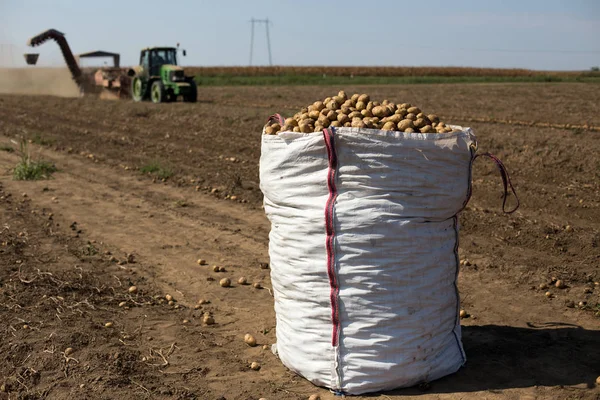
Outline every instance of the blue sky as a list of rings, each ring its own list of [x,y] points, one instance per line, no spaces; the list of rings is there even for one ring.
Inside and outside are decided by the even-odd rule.
[[[155,45],[174,45],[179,42],[189,55],[180,61],[185,65],[248,65],[250,48],[250,18],[268,18],[273,21],[270,27],[273,63],[277,65],[337,65],[454,66],[525,68],[548,70],[584,70],[600,65],[600,0],[453,0],[387,0],[365,1],[292,0],[220,1],[186,0],[165,1],[145,0],[0,0],[0,65],[24,65],[22,53],[32,51],[24,45],[28,38],[48,28],[54,28],[65,33],[74,53],[101,50],[120,52],[123,65],[136,65],[140,48]],[[267,65],[268,58],[264,25],[256,25],[253,65]],[[40,53],[39,65],[61,65],[63,59],[55,43],[47,43],[33,51]]]

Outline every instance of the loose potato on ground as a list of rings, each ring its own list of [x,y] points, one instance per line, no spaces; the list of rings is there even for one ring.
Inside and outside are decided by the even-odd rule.
[[[245,343],[251,347],[255,347],[257,344],[256,339],[250,334],[246,334],[244,338]]]

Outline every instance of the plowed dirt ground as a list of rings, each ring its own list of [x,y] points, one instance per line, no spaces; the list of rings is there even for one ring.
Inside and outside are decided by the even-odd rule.
[[[198,104],[142,104],[126,101],[110,102],[93,99],[0,95],[0,399],[304,399],[316,392],[325,400],[336,397],[288,371],[264,345],[275,342],[275,318],[268,270],[260,266],[268,260],[268,223],[262,210],[258,176],[261,128],[267,117],[276,111],[290,116],[296,109],[341,90],[370,93],[371,97],[416,104],[449,122],[474,128],[481,151],[493,152],[507,164],[522,206],[511,216],[501,213],[501,181],[494,166],[478,159],[474,166],[474,195],[461,217],[461,259],[466,260],[458,277],[463,306],[471,316],[462,320],[467,363],[458,373],[425,386],[358,398],[410,399],[600,399],[600,391],[595,382],[600,373],[600,187],[600,133],[578,129],[568,130],[468,122],[470,117],[600,126],[600,92],[595,84],[555,84],[497,84],[338,87],[200,88]],[[29,140],[32,155],[55,163],[59,170],[50,181],[13,181],[11,169],[18,163],[18,153],[9,151],[21,135]],[[250,348],[242,340],[246,332],[256,336],[259,346]],[[222,277],[230,277],[235,284],[225,290],[217,284]],[[265,288],[236,284],[240,275]],[[215,325],[203,324],[202,315],[213,314]],[[253,360],[262,364],[259,372],[248,368]],[[554,278],[567,283],[562,290],[553,285]],[[176,299],[170,306],[163,297],[168,293]],[[225,272],[213,272],[213,265],[225,266]],[[197,265],[201,257],[208,265]]]

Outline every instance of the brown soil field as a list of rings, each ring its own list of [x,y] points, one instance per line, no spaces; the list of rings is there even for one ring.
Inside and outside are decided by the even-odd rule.
[[[467,363],[458,373],[423,386],[354,398],[407,399],[600,399],[600,284],[600,133],[589,130],[515,125],[506,121],[600,126],[600,93],[594,84],[558,83],[550,84],[474,84],[341,87],[200,87],[198,103],[156,104],[45,96],[0,95],[0,328],[1,332],[0,399],[306,399],[313,393],[330,400],[337,397],[288,371],[265,346],[275,342],[275,317],[267,264],[269,224],[262,210],[258,176],[261,129],[268,116],[276,111],[289,116],[297,109],[343,89],[397,102],[411,102],[451,123],[473,127],[482,151],[489,151],[505,161],[522,206],[510,216],[501,212],[502,184],[494,164],[479,160],[474,164],[473,197],[461,216],[459,288],[463,307],[471,316],[462,320]],[[20,157],[11,150],[20,137],[30,140],[31,156],[53,162],[59,170],[47,181],[13,181],[12,172]],[[264,289],[234,283],[241,276],[262,284]],[[255,336],[260,346],[248,347],[242,339],[247,332]],[[233,288],[221,288],[217,282],[224,276],[233,279]],[[163,168],[163,174],[140,172],[150,164]],[[202,323],[205,312],[214,317],[215,325]],[[557,278],[567,283],[561,290],[552,284]],[[258,372],[248,368],[254,360],[262,365]],[[226,267],[224,272],[213,272],[214,265]],[[491,119],[504,122],[472,122]]]

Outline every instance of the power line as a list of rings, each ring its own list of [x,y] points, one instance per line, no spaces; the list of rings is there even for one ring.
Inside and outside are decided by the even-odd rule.
[[[269,28],[270,22],[268,18],[264,19],[257,19],[253,18],[250,20],[251,24],[251,33],[250,54],[250,58],[249,65],[252,66],[253,53],[254,31],[254,24],[265,24],[266,33],[266,37],[268,50],[269,61],[269,65],[272,66],[272,57],[270,41]]]

